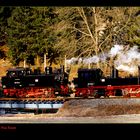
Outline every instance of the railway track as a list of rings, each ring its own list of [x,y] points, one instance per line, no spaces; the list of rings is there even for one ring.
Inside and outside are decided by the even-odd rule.
[[[16,109],[19,110],[19,109],[26,110],[37,110],[35,111],[42,110],[50,110],[50,112],[53,110],[59,110],[57,109],[61,108],[65,101],[73,99],[74,99],[76,98],[67,97],[63,98],[65,97],[59,97],[55,98],[0,98],[0,114],[4,114],[8,109],[8,113],[10,109],[11,114],[13,111],[11,110],[14,110],[14,113]],[[76,99],[80,99],[78,96]]]
[[[8,111],[9,113],[9,109],[11,113],[16,110],[36,110],[34,111],[38,112],[38,110],[57,110],[63,106],[64,102],[75,99],[75,100],[79,100],[84,98],[82,97],[58,97],[56,98],[0,98],[0,114],[4,114]],[[102,100],[103,99],[118,99],[125,98],[127,97],[117,96],[119,97],[112,96],[108,98],[101,97],[100,99]],[[88,97],[90,98],[86,98],[90,100],[91,99],[97,99],[93,97]],[[137,97],[132,97],[129,99],[134,98],[139,98]]]
[[[13,109],[15,113],[15,110],[37,110],[35,111],[42,110],[58,110],[61,106],[62,108],[63,102],[64,104],[64,99],[62,98],[56,98],[58,99],[54,98],[0,98],[0,114],[5,114],[8,109],[8,113],[10,109],[11,111],[10,110],[11,114],[13,111],[12,111]]]

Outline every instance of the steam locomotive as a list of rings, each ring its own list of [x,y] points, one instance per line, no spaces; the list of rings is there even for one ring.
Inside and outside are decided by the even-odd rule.
[[[46,67],[45,69],[45,73],[41,73],[39,69],[35,69],[34,72],[29,68],[24,68],[20,67],[16,68],[12,68],[8,70],[6,76],[3,76],[1,80],[2,80],[3,95],[9,97],[17,97],[19,98],[24,97],[28,98],[32,97],[51,98],[55,98],[58,96],[63,96],[61,97],[74,95],[74,97],[85,97],[83,98],[92,97],[99,98],[103,96],[104,97],[117,96],[130,97],[134,96],[136,97],[140,97],[140,67],[138,67],[138,71],[139,75],[136,77],[127,77],[123,78],[119,77],[118,72],[119,71],[114,68],[112,68],[112,73],[110,77],[104,77],[101,69],[78,69],[78,77],[74,78],[72,82],[69,81],[69,74],[64,70],[64,66],[62,66],[58,69],[53,71],[51,67]]]
[[[41,69],[36,69],[33,71],[29,68],[24,68],[20,67],[8,69],[5,77],[4,75],[1,80],[2,81],[3,95],[9,97],[43,97],[52,98],[56,96],[56,95],[60,95],[65,96],[67,92],[68,88],[67,89],[68,79],[68,75],[65,71],[64,73],[64,67],[62,66],[61,65],[60,69],[55,70],[53,73],[52,68],[53,67],[46,67],[45,69],[45,73],[41,73],[40,70]]]
[[[110,77],[104,77],[101,69],[79,69],[78,72],[78,78],[74,78],[74,83],[76,90],[75,96],[81,96],[85,97],[94,96],[95,98],[99,98],[102,96],[106,97],[113,96],[134,97],[132,96],[139,97],[140,97],[140,67],[138,67],[138,76],[134,77],[131,77],[133,76],[123,78],[119,77],[119,71],[113,67],[112,68],[112,72]]]

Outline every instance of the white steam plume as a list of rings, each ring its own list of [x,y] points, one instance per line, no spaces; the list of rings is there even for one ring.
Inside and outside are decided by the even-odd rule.
[[[86,64],[95,63],[99,62],[99,57],[97,56],[92,56],[94,57],[82,58],[74,58],[74,57],[65,61],[67,62],[65,63],[69,64],[82,63]]]
[[[83,63],[88,64],[94,63],[98,63],[100,59],[99,58],[98,56],[95,56],[91,57],[83,59]]]
[[[121,45],[114,45],[114,47],[112,47],[109,53],[110,56],[113,57],[121,53],[122,53],[123,49],[123,46]]]
[[[73,64],[77,62],[78,60],[79,59],[74,57],[70,59],[65,60],[67,61],[65,62],[70,65],[71,64]]]
[[[113,58],[114,62],[114,65],[116,69],[121,70],[128,72],[132,74],[136,72],[137,72],[138,68],[138,65],[140,65],[140,53],[138,49],[138,46],[133,46],[132,48],[128,48],[128,46],[118,45],[114,45],[108,53],[100,54],[97,56],[95,55],[91,57],[85,58],[76,58],[74,57],[68,60],[66,60],[66,63],[69,64],[79,63],[88,64],[101,62],[105,62],[106,61],[108,57]]]
[[[117,54],[117,60],[116,58],[114,62],[116,69],[126,71],[132,74],[133,73],[137,72],[138,68],[138,66],[140,63],[140,54],[138,50],[138,46],[135,46],[126,51],[122,51],[122,53]]]
[[[137,66],[133,66],[123,65],[118,65],[120,66],[116,67],[116,69],[125,71],[132,74],[135,72],[136,72],[136,71],[138,67]]]
[[[108,56],[107,52],[106,54],[99,54],[99,56],[93,55],[95,56],[84,58],[76,58],[74,57],[70,59],[67,59],[66,62],[67,64],[72,65],[70,64],[81,63],[85,64],[98,63],[100,61],[104,62],[105,60],[106,62],[106,59]]]

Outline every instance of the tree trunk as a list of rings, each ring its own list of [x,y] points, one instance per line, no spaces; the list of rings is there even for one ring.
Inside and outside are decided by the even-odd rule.
[[[97,57],[99,52],[98,49],[99,51],[98,42],[98,38],[97,25],[97,18],[96,11],[95,7],[93,7],[94,19],[95,25],[94,23],[95,29],[95,52]],[[99,67],[100,69],[100,65],[98,61],[96,65],[98,69]]]
[[[26,59],[24,59],[24,68],[26,68]]]
[[[44,71],[45,73],[46,63],[46,54],[44,54]]]
[[[36,66],[39,67],[40,65],[39,59],[39,55],[37,55],[36,60]]]
[[[94,43],[92,45],[93,49],[91,50],[94,50],[97,57],[99,53],[99,49],[98,42],[99,41],[98,36],[97,24],[98,24],[97,20],[97,16],[95,7],[93,7],[93,10],[92,8],[94,14],[93,15],[94,25],[94,29],[95,33],[94,34],[90,28],[90,24],[89,26],[88,20],[82,7],[81,10],[79,8],[79,12],[84,21],[85,24],[89,35],[91,37],[91,41]],[[97,68],[100,68],[100,65],[98,61],[96,64]]]
[[[66,73],[67,69],[67,65],[66,60],[66,56],[65,54],[64,63],[64,70]]]

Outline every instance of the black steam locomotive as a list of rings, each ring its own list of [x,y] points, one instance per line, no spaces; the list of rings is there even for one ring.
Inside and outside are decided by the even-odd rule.
[[[6,76],[2,77],[2,83],[3,93],[5,96],[14,97],[53,97],[57,94],[58,95],[62,94],[62,95],[66,94],[67,87],[68,81],[68,75],[65,71],[64,73],[64,67],[62,66],[61,68],[54,71],[53,73],[52,68],[53,67],[46,67],[45,69],[45,73],[41,73],[40,70],[41,69],[35,69],[34,71],[30,70],[32,69],[19,67],[17,68],[12,68],[8,70]]]
[[[106,97],[113,96],[122,96],[126,97],[135,96],[140,97],[140,67],[138,67],[138,71],[139,75],[136,77],[131,77],[133,76],[123,78],[119,77],[118,72],[118,70],[113,67],[112,68],[112,73],[110,77],[104,77],[101,69],[79,69],[78,72],[78,77],[73,80],[76,90],[75,95],[78,96],[88,97],[89,96],[93,96],[97,98],[101,97],[102,96]]]

